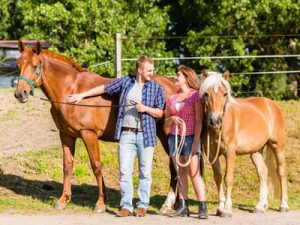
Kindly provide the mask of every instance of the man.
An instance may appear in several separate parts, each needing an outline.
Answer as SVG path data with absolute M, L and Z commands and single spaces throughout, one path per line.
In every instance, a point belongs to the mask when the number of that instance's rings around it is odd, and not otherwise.
M 121 209 L 116 215 L 120 217 L 125 217 L 133 214 L 133 210 L 132 200 L 133 198 L 133 188 L 132 175 L 135 155 L 137 154 L 138 158 L 139 172 L 139 181 L 138 192 L 139 200 L 134 214 L 138 217 L 142 217 L 146 216 L 150 200 L 150 193 L 152 180 L 151 173 L 154 146 L 156 145 L 156 118 L 162 117 L 165 105 L 165 101 L 162 87 L 150 79 L 154 72 L 154 62 L 149 56 L 140 56 L 136 62 L 135 76 L 128 76 L 120 78 L 106 84 L 94 88 L 83 93 L 75 94 L 69 96 L 67 102 L 79 103 L 84 98 L 101 94 L 106 92 L 111 95 L 116 94 L 120 95 L 119 103 L 120 105 L 118 118 L 115 133 L 115 137 L 119 142 L 118 152 L 119 156 L 121 199 L 120 203 Z

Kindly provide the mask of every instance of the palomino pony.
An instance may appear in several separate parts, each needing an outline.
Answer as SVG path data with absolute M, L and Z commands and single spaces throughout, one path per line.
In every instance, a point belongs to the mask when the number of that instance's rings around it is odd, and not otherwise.
M 252 160 L 258 172 L 260 183 L 260 198 L 258 203 L 255 207 L 254 212 L 264 212 L 268 206 L 268 188 L 267 179 L 271 184 L 276 177 L 280 182 L 277 183 L 281 191 L 281 202 L 280 211 L 284 212 L 288 211 L 287 196 L 287 185 L 285 167 L 285 133 L 284 116 L 280 109 L 274 102 L 269 99 L 261 97 L 255 97 L 235 100 L 231 95 L 231 89 L 228 81 L 229 73 L 225 71 L 224 75 L 214 72 L 204 72 L 200 89 L 200 94 L 204 100 L 207 130 L 206 128 L 202 137 L 205 151 L 209 146 L 212 151 L 208 159 L 212 164 L 214 174 L 214 178 L 218 189 L 219 202 L 217 214 L 221 216 L 232 216 L 232 208 L 231 193 L 233 182 L 233 173 L 236 155 L 250 154 Z M 225 199 L 222 186 L 222 177 L 219 159 L 219 155 L 224 155 L 226 162 L 226 173 L 224 179 L 227 190 Z M 267 146 L 267 151 L 266 164 L 263 158 L 263 152 L 264 146 Z M 277 175 L 276 168 L 275 161 L 277 164 Z
M 18 61 L 18 68 L 20 72 L 19 80 L 15 95 L 19 102 L 23 103 L 27 101 L 30 93 L 32 93 L 35 87 L 40 87 L 49 100 L 52 102 L 51 113 L 53 119 L 59 131 L 63 152 L 63 192 L 60 198 L 56 203 L 55 208 L 60 209 L 64 209 L 71 198 L 71 178 L 73 166 L 73 159 L 75 151 L 75 142 L 77 138 L 81 138 L 86 146 L 89 156 L 91 165 L 98 184 L 98 199 L 95 208 L 95 212 L 104 212 L 106 208 L 105 205 L 105 188 L 102 175 L 101 157 L 99 150 L 98 139 L 106 141 L 114 141 L 114 131 L 116 124 L 118 112 L 118 107 L 112 107 L 118 105 L 118 100 L 117 96 L 112 97 L 106 94 L 85 99 L 80 103 L 88 105 L 102 106 L 104 107 L 87 107 L 62 104 L 57 102 L 64 102 L 70 94 L 83 92 L 96 86 L 104 84 L 112 80 L 98 75 L 82 68 L 72 60 L 64 56 L 42 49 L 39 41 L 34 48 L 26 48 L 20 40 L 18 44 L 21 55 Z M 174 80 L 164 77 L 158 76 L 154 76 L 154 80 L 162 85 L 166 98 L 177 91 Z M 163 118 L 157 124 L 158 136 L 166 152 L 168 153 L 168 146 L 165 129 L 163 127 Z M 171 162 L 169 165 L 171 173 L 170 191 L 174 193 L 176 186 L 176 172 Z

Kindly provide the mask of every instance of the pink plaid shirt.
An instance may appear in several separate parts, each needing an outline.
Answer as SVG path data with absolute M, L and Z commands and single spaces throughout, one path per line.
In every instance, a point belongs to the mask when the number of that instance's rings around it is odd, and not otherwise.
M 167 104 L 170 109 L 171 113 L 171 116 L 177 116 L 184 120 L 186 124 L 186 135 L 193 135 L 195 132 L 196 114 L 195 105 L 197 101 L 200 101 L 200 97 L 198 92 L 196 90 L 192 89 L 191 90 L 188 96 L 183 101 L 179 102 L 176 101 L 178 97 L 178 93 L 173 95 L 167 100 Z M 175 135 L 175 129 L 176 125 L 174 123 L 171 127 L 171 134 Z M 182 129 L 180 125 L 178 127 L 178 134 L 182 136 Z

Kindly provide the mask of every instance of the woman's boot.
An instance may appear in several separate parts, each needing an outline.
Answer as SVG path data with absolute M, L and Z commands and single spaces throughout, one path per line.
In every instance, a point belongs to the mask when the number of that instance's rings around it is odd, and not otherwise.
M 199 201 L 199 205 L 198 216 L 199 219 L 206 219 L 208 218 L 207 211 L 206 201 Z
M 178 206 L 178 207 L 174 212 L 169 215 L 170 217 L 183 216 L 190 216 L 188 207 L 188 203 L 187 200 L 181 199 L 179 199 Z

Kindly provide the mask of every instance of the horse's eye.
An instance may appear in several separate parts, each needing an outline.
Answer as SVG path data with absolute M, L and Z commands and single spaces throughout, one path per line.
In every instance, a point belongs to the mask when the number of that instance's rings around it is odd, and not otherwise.
M 209 93 L 207 92 L 205 92 L 204 95 L 205 98 L 208 98 L 209 97 Z
M 226 97 L 227 97 L 228 93 L 224 93 L 223 96 Z
M 37 66 L 34 65 L 33 68 L 35 71 L 37 68 Z

